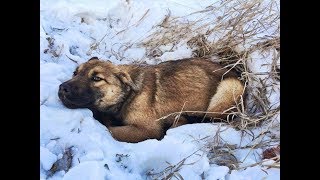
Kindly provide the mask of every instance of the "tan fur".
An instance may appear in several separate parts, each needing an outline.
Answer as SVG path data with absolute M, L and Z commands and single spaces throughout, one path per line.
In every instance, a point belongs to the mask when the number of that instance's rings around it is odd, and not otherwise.
M 104 72 L 104 68 L 102 66 L 98 66 L 96 67 L 95 67 L 89 71 L 88 76 L 89 77 L 91 77 L 93 73 L 98 73 L 96 74 L 103 73 Z
M 116 104 L 119 100 L 119 99 L 123 98 L 123 95 L 122 90 L 119 86 L 115 85 L 110 85 L 104 82 L 97 82 L 95 87 L 98 87 L 103 93 L 103 97 L 96 103 L 97 107 L 102 107 L 101 110 L 103 110 L 103 106 L 104 107 Z M 100 111 L 100 108 L 99 109 Z
M 101 87 L 106 85 L 106 82 L 102 81 L 99 82 L 96 82 L 94 85 L 95 87 L 103 89 L 103 87 Z M 105 91 L 105 90 L 104 89 L 104 91 Z
M 239 80 L 231 78 L 221 81 L 218 87 L 217 86 L 217 91 L 213 96 L 210 101 L 207 111 L 210 112 L 216 112 L 220 114 L 223 114 L 227 115 L 227 111 L 226 113 L 225 111 L 231 108 L 238 103 L 240 98 L 243 93 L 243 88 L 244 88 L 242 84 Z M 222 115 L 222 117 L 226 117 L 224 116 Z
M 79 71 L 77 72 L 82 71 L 84 64 L 80 64 L 82 65 L 79 65 L 77 71 Z
M 79 73 L 84 72 L 90 77 L 94 73 L 100 72 L 105 81 L 92 82 L 92 87 L 97 88 L 103 96 L 95 101 L 95 106 L 90 108 L 94 113 L 95 117 L 106 125 L 115 139 L 128 142 L 137 142 L 152 138 L 160 139 L 164 136 L 166 128 L 179 126 L 188 123 L 191 116 L 203 117 L 205 113 L 181 113 L 180 120 L 176 121 L 177 114 L 166 116 L 172 113 L 183 111 L 201 111 L 218 112 L 214 114 L 207 114 L 206 116 L 212 118 L 224 118 L 227 116 L 223 112 L 236 104 L 242 94 L 244 87 L 233 71 L 228 72 L 219 65 L 208 60 L 195 58 L 181 60 L 164 62 L 154 66 L 148 65 L 144 66 L 134 65 L 115 65 L 108 62 L 96 60 L 90 60 L 78 69 Z M 121 122 L 122 126 L 112 126 L 113 122 L 117 122 Z M 80 75 L 76 78 L 85 78 Z M 166 118 L 160 119 L 165 116 Z

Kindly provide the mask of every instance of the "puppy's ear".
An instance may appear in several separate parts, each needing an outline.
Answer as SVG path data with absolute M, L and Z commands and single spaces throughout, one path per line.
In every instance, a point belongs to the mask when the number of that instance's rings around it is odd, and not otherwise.
M 99 58 L 95 56 L 93 57 L 92 57 L 87 61 L 95 60 L 99 60 Z M 113 63 L 109 60 L 103 60 L 108 63 Z
M 117 75 L 118 78 L 125 84 L 129 86 L 132 90 L 137 91 L 138 91 L 139 88 L 138 87 L 132 80 L 130 76 L 127 72 L 118 72 Z
M 97 57 L 91 57 L 88 61 L 96 59 L 97 60 L 99 60 L 99 58 Z

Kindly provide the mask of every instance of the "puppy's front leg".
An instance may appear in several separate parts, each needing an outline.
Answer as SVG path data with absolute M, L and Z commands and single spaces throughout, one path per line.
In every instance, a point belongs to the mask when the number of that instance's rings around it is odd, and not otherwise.
M 134 125 L 125 125 L 127 126 L 123 126 L 109 127 L 108 128 L 111 133 L 113 137 L 119 141 L 128 142 L 134 143 L 146 140 L 147 139 L 153 139 L 151 138 L 161 139 L 163 135 L 162 129 L 150 129 L 142 128 L 138 126 Z

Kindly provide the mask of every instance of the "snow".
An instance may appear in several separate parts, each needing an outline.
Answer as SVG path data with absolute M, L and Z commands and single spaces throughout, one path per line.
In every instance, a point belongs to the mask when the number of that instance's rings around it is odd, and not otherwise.
M 49 151 L 48 149 L 40 146 L 40 162 L 44 170 L 49 170 L 53 164 L 57 159 L 57 156 Z
M 103 163 L 95 161 L 90 161 L 92 162 L 87 161 L 89 162 L 84 162 L 80 164 L 74 168 L 67 172 L 63 178 L 63 180 L 75 180 L 73 179 L 82 180 L 104 180 L 107 171 L 106 170 Z
M 248 180 L 265 179 L 269 180 L 276 179 L 280 179 L 280 171 L 275 169 L 270 169 L 266 170 L 265 168 L 263 169 L 259 167 L 250 167 L 242 171 L 232 171 L 230 175 L 228 175 L 228 178 L 231 180 Z
M 215 179 L 224 180 L 229 170 L 229 168 L 225 166 L 215 166 L 211 167 L 209 171 L 206 172 L 206 179 Z
M 135 144 L 115 141 L 110 134 L 107 128 L 94 119 L 90 110 L 86 109 L 69 109 L 63 106 L 57 95 L 59 85 L 70 78 L 76 66 L 93 56 L 109 60 L 116 64 L 121 64 L 133 62 L 144 62 L 152 64 L 168 60 L 191 57 L 192 50 L 184 40 L 175 45 L 167 44 L 156 48 L 163 53 L 157 59 L 146 56 L 150 49 L 144 48 L 141 44 L 148 41 L 152 33 L 156 32 L 159 25 L 170 11 L 172 17 L 185 17 L 180 19 L 181 22 L 188 22 L 198 18 L 204 18 L 201 14 L 188 15 L 193 12 L 200 11 L 218 1 L 206 0 L 201 1 L 195 0 L 92 0 L 40 0 L 40 175 L 41 179 L 109 179 L 113 180 L 124 179 L 150 179 L 160 177 L 168 166 L 175 166 L 183 161 L 183 165 L 176 172 L 185 179 L 229 179 L 280 179 L 279 169 L 257 166 L 232 170 L 225 166 L 220 166 L 212 162 L 209 157 L 212 147 L 219 145 L 233 145 L 238 148 L 232 150 L 233 155 L 240 161 L 240 168 L 261 161 L 262 148 L 258 147 L 254 149 L 246 147 L 264 141 L 270 140 L 270 136 L 262 136 L 253 140 L 252 136 L 256 137 L 267 130 L 266 127 L 258 127 L 250 133 L 245 133 L 223 124 L 190 124 L 168 130 L 166 136 L 160 141 L 151 139 Z M 255 73 L 267 72 L 271 67 L 263 64 L 270 64 L 276 52 L 262 56 L 260 52 L 254 52 L 250 55 L 252 60 L 248 67 Z M 55 172 L 51 177 L 49 172 L 53 164 L 60 159 L 69 147 L 72 151 L 72 159 L 71 168 L 66 172 L 62 170 Z M 280 104 L 280 85 L 275 89 L 267 88 L 271 95 L 268 100 L 276 106 Z M 265 79 L 270 83 L 274 82 L 265 75 L 261 75 L 261 79 Z M 186 34 L 191 37 L 198 32 Z M 275 120 L 280 121 L 279 116 Z M 172 171 L 166 171 L 167 175 Z

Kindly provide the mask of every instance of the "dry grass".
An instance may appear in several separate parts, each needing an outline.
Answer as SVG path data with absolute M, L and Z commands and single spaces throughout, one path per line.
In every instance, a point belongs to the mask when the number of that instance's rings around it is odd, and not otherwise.
M 66 172 L 68 172 L 71 167 L 73 157 L 72 152 L 72 147 L 68 147 L 70 148 L 65 149 L 65 151 L 62 158 L 57 160 L 52 166 L 48 173 L 48 177 L 54 176 L 52 175 L 57 172 L 62 170 Z
M 280 143 L 280 138 L 270 132 L 274 128 L 279 128 L 280 124 L 276 121 L 280 113 L 280 105 L 276 106 L 270 102 L 270 96 L 273 92 L 278 90 L 280 81 L 280 24 L 279 1 L 273 0 L 267 2 L 260 0 L 239 1 L 235 0 L 222 1 L 221 0 L 201 11 L 195 12 L 183 17 L 171 17 L 170 10 L 159 25 L 155 27 L 154 32 L 141 42 L 140 46 L 146 48 L 147 55 L 156 52 L 161 55 L 167 51 L 171 51 L 176 48 L 178 44 L 187 44 L 193 51 L 193 57 L 209 58 L 223 65 L 228 69 L 235 69 L 239 74 L 246 87 L 245 92 L 240 103 L 235 106 L 236 112 L 230 113 L 229 117 L 237 117 L 232 121 L 227 120 L 227 123 L 233 127 L 248 134 L 253 128 L 259 126 L 267 127 L 256 137 L 251 138 L 257 142 L 247 147 L 236 147 L 239 148 L 262 149 L 274 146 Z M 237 160 L 232 153 L 232 146 L 225 143 L 213 143 L 211 150 L 212 157 L 211 158 L 212 162 L 227 166 L 231 169 L 242 169 L 246 167 L 239 168 L 239 163 L 244 160 Z M 268 72 L 258 73 L 252 69 L 253 53 L 263 56 L 271 52 L 272 62 L 267 62 L 263 65 L 270 67 Z M 267 166 L 280 168 L 280 156 L 274 164 Z M 176 112 L 157 120 L 159 120 L 173 115 L 177 117 L 186 110 L 180 112 Z M 161 52 L 162 46 L 170 46 L 172 49 Z M 184 19 L 194 16 L 199 17 L 193 21 L 187 21 Z M 274 136 L 271 140 L 262 140 L 265 135 Z M 265 166 L 262 161 L 247 167 L 259 165 Z M 195 112 L 198 113 L 215 113 L 213 112 Z
M 249 126 L 254 127 L 267 120 L 271 120 L 273 116 L 279 113 L 281 107 L 274 107 L 269 103 L 270 87 L 269 77 L 276 82 L 280 81 L 280 67 L 278 63 L 280 51 L 280 37 L 279 12 L 277 8 L 279 1 L 271 1 L 267 3 L 261 0 L 239 1 L 233 0 L 227 1 L 219 1 L 201 11 L 195 12 L 183 17 L 172 17 L 170 11 L 160 24 L 156 27 L 154 32 L 139 44 L 147 49 L 147 54 L 153 54 L 153 52 L 164 53 L 159 51 L 160 46 L 172 46 L 172 50 L 178 43 L 186 43 L 189 47 L 193 49 L 193 57 L 210 58 L 230 69 L 234 69 L 241 75 L 241 79 L 246 85 L 246 95 L 242 103 L 246 108 L 237 107 L 239 111 L 233 115 L 239 116 L 238 120 L 233 122 L 233 125 L 240 129 L 247 129 Z M 254 73 L 251 69 L 250 64 L 251 59 L 250 55 L 254 52 L 264 53 L 273 50 L 279 52 L 274 55 L 272 64 L 266 64 L 272 66 L 270 72 L 266 72 L 269 78 L 261 79 L 258 73 Z M 194 21 L 187 21 L 184 19 L 196 15 L 200 18 Z
M 216 164 L 220 166 L 226 166 L 228 167 L 230 171 L 234 169 L 239 167 L 239 161 L 233 153 L 233 150 L 236 149 L 236 145 L 229 144 L 224 141 L 221 137 L 221 132 L 223 132 L 220 128 L 222 126 L 219 126 L 219 128 L 214 136 L 212 140 L 207 143 L 208 153 L 207 157 L 208 156 L 210 164 Z M 228 128 L 224 129 L 227 130 L 227 129 Z
M 196 155 L 200 156 L 199 159 L 198 159 L 199 161 L 204 154 L 202 152 L 201 156 L 200 154 L 195 154 L 202 150 L 203 147 L 195 151 L 191 154 L 184 158 L 182 160 L 175 164 L 170 164 L 169 162 L 165 162 L 169 165 L 166 168 L 159 172 L 153 172 L 153 170 L 148 171 L 146 174 L 149 178 L 157 180 L 169 180 L 173 178 L 175 178 L 179 180 L 183 180 L 184 179 L 179 172 L 180 169 L 184 166 L 192 165 L 196 163 L 197 161 L 192 162 L 190 163 L 186 163 L 187 159 L 194 155 Z

